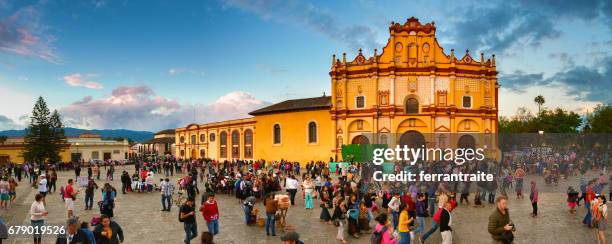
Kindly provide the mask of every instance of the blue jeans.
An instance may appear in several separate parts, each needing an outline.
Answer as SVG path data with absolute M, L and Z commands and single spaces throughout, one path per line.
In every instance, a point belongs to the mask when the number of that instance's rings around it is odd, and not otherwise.
M 393 228 L 394 230 L 398 228 L 397 227 L 399 222 L 399 212 L 395 211 L 392 211 L 392 219 L 394 228 Z
M 197 225 L 194 221 L 194 223 L 184 223 L 185 239 L 185 244 L 189 244 L 191 240 L 197 237 Z
M 218 220 L 210 220 L 212 221 L 208 222 L 207 223 L 208 232 L 214 236 L 215 235 L 219 233 L 219 227 Z
M 85 203 L 86 209 L 89 208 L 91 208 L 93 205 L 93 194 L 90 195 L 86 194 L 85 197 Z
M 424 227 L 425 223 L 424 221 L 424 217 L 418 217 L 416 218 L 417 222 L 417 226 L 418 225 L 416 229 L 412 232 L 416 233 L 420 233 L 424 231 Z
M 397 241 L 397 244 L 410 244 L 410 232 L 399 232 L 400 239 L 398 243 Z
M 270 228 L 271 230 L 272 235 L 275 235 L 275 213 L 266 213 L 266 222 L 265 227 L 267 235 L 268 234 L 270 234 Z
M 432 227 L 423 235 L 422 240 L 424 241 L 432 234 L 438 229 L 439 225 L 437 222 L 433 221 L 432 222 Z
M 587 212 L 584 218 L 583 219 L 583 224 L 585 224 L 589 226 L 591 226 L 591 220 L 592 216 L 590 208 L 590 202 L 586 202 L 585 207 L 587 211 Z
M 162 195 L 161 199 L 162 207 L 165 211 L 166 210 L 170 211 L 171 205 L 171 195 Z
M 434 215 L 437 210 L 435 202 L 435 197 L 433 198 L 428 198 L 428 201 L 430 216 L 434 216 Z
M 247 206 L 243 206 L 243 208 L 245 216 L 245 223 L 248 224 L 249 224 L 249 222 L 251 214 L 252 208 Z

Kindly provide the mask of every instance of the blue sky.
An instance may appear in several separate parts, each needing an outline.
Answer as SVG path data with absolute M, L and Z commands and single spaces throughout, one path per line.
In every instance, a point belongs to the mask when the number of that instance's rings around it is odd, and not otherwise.
M 386 43 L 390 21 L 403 22 L 412 15 L 424 22 L 436 21 L 438 40 L 445 49 L 483 51 L 488 55 L 495 52 L 502 86 L 500 93 L 501 115 L 510 115 L 523 106 L 536 110 L 531 98 L 539 94 L 545 95 L 549 108 L 558 106 L 583 113 L 599 103 L 610 103 L 612 64 L 612 4 L 607 1 L 594 1 L 588 4 L 571 1 L 488 1 L 484 4 L 473 1 L 324 1 L 275 0 L 259 1 L 231 0 L 197 1 L 67 1 L 18 1 L 0 0 L 0 93 L 0 129 L 22 128 L 37 96 L 42 95 L 51 108 L 60 110 L 68 126 L 87 128 L 118 128 L 156 130 L 183 125 L 195 121 L 202 122 L 243 117 L 253 109 L 286 99 L 317 96 L 329 91 L 329 71 L 331 55 L 346 52 L 351 59 L 361 47 L 366 55 L 371 55 L 373 48 L 381 49 Z

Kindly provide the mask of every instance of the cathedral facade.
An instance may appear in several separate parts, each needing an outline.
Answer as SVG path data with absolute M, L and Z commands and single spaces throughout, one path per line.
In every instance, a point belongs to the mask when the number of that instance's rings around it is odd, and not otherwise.
M 386 45 L 380 52 L 375 49 L 372 57 L 365 57 L 360 49 L 357 56 L 349 61 L 344 53 L 341 57 L 333 56 L 330 73 L 332 96 L 288 100 L 251 112 L 252 118 L 190 126 L 176 129 L 176 148 L 178 157 L 187 158 L 205 157 L 220 160 L 242 159 L 289 160 L 300 161 L 342 159 L 342 144 L 386 144 L 392 146 L 396 144 L 431 147 L 473 147 L 494 148 L 498 122 L 498 86 L 495 56 L 485 59 L 483 52 L 474 59 L 467 49 L 463 55 L 456 55 L 454 50 L 446 51 L 439 45 L 435 35 L 436 29 L 434 22 L 423 24 L 413 17 L 402 23 L 391 23 L 389 30 L 390 36 Z M 210 141 L 211 133 L 226 139 Z

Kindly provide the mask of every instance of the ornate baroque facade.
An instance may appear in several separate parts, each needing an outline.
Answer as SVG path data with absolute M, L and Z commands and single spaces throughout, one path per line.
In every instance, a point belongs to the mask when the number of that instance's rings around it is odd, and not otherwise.
M 482 53 L 473 59 L 468 50 L 460 57 L 451 49 L 450 54 L 439 46 L 435 34 L 436 28 L 434 23 L 421 24 L 416 18 L 410 18 L 404 24 L 394 23 L 389 27 L 390 38 L 380 54 L 375 48 L 373 57 L 366 58 L 361 52 L 350 62 L 344 53 L 341 58 L 333 57 L 330 74 L 332 96 L 284 101 L 250 113 L 253 118 L 200 125 L 191 125 L 176 130 L 176 144 L 179 157 L 207 157 L 217 159 L 255 159 L 278 160 L 282 158 L 301 161 L 326 160 L 330 157 L 341 158 L 341 144 L 379 143 L 392 145 L 397 143 L 417 145 L 454 147 L 460 144 L 471 146 L 481 146 L 485 144 L 493 144 L 491 135 L 497 132 L 498 110 L 498 81 L 494 55 L 488 60 Z M 202 134 L 223 133 L 230 139 L 215 142 L 199 140 Z

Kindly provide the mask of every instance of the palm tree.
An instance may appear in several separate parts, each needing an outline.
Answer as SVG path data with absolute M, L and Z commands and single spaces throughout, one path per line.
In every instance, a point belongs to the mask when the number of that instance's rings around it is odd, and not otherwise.
M 535 103 L 538 104 L 538 116 L 541 112 L 541 107 L 545 102 L 545 100 L 543 96 L 541 95 L 539 95 L 535 97 L 534 100 Z

